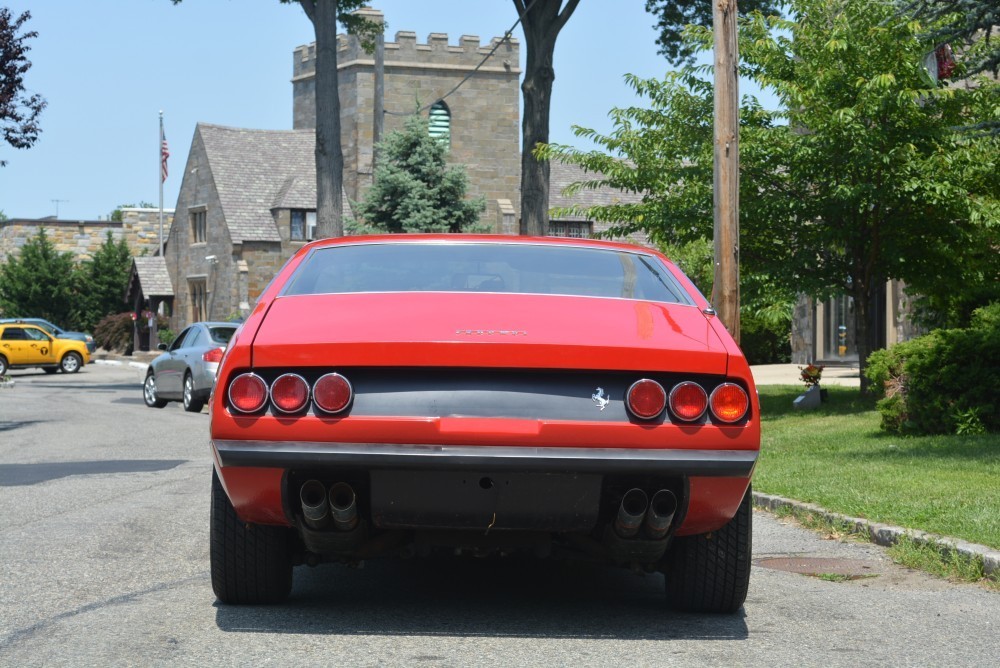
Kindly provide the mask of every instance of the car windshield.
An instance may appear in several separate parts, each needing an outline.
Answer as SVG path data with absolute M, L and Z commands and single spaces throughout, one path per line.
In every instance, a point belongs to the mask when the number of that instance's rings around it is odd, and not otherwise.
M 223 326 L 213 326 L 208 328 L 211 337 L 213 342 L 221 344 L 228 344 L 228 343 L 236 330 L 235 326 L 231 327 Z
M 484 292 L 606 297 L 688 304 L 692 301 L 663 264 L 653 256 L 619 249 L 570 246 L 491 243 L 411 243 L 358 244 L 315 249 L 299 266 L 283 294 L 290 295 L 383 292 Z

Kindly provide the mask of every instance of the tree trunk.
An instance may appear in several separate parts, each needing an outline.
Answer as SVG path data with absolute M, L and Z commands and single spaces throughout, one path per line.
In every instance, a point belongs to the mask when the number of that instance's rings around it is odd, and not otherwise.
M 859 358 L 860 387 L 862 395 L 868 392 L 870 384 L 865 374 L 868 356 L 873 352 L 876 347 L 875 340 L 877 316 L 874 310 L 875 300 L 874 291 L 882 287 L 877 281 L 864 282 L 856 278 L 853 283 L 852 296 L 854 300 L 855 314 L 855 345 L 857 349 Z
M 522 85 L 524 112 L 522 123 L 522 150 L 521 205 L 522 230 L 529 235 L 542 236 L 548 233 L 549 186 L 549 163 L 536 160 L 533 152 L 537 144 L 549 142 L 549 120 L 552 86 L 555 78 L 553 58 L 557 35 L 577 6 L 579 0 L 569 0 L 560 13 L 561 0 L 536 0 L 528 3 L 532 10 L 527 13 L 524 0 L 514 0 L 514 4 L 522 20 L 527 52 L 525 75 Z
M 317 214 L 316 237 L 322 238 L 343 236 L 342 203 L 343 174 L 344 161 L 342 152 L 337 54 L 337 23 L 339 3 L 333 0 L 299 0 L 313 24 L 316 40 L 315 96 L 316 104 L 316 144 L 315 149 L 317 192 Z

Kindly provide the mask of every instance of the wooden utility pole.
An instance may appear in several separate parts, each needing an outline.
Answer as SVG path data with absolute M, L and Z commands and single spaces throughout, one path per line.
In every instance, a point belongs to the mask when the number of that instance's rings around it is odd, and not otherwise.
M 714 58 L 714 253 L 715 258 L 712 303 L 723 323 L 736 341 L 740 342 L 739 249 L 739 123 L 737 24 L 737 0 L 713 0 Z

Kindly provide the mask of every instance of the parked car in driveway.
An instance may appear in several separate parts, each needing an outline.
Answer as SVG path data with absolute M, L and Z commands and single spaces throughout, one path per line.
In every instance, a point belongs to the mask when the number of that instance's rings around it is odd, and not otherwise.
M 184 329 L 169 346 L 159 345 L 165 352 L 154 359 L 149 365 L 143 386 L 144 403 L 149 407 L 162 408 L 170 401 L 182 401 L 185 411 L 200 412 L 210 395 L 215 382 L 217 370 L 227 345 L 239 325 L 227 322 L 197 322 Z
M 85 365 L 90 362 L 90 354 L 84 342 L 73 339 L 55 338 L 39 326 L 20 322 L 0 324 L 0 376 L 5 375 L 10 368 L 41 368 L 47 373 L 54 373 L 61 370 L 66 373 L 76 373 Z
M 677 266 L 656 251 L 631 245 L 589 240 L 468 235 L 395 235 L 318 240 L 300 249 L 282 268 L 229 346 L 212 400 L 210 431 L 214 462 L 210 531 L 211 576 L 215 595 L 224 603 L 279 602 L 291 591 L 294 565 L 442 554 L 500 558 L 518 552 L 545 558 L 583 558 L 664 575 L 668 604 L 682 611 L 735 612 L 746 599 L 751 560 L 751 478 L 761 442 L 756 389 L 745 358 L 709 304 Z
M 51 322 L 41 318 L 7 318 L 5 319 L 0 319 L 0 324 L 13 323 L 25 323 L 34 325 L 42 328 L 52 336 L 56 338 L 72 339 L 83 341 L 91 355 L 96 351 L 96 344 L 91 333 L 62 330 L 63 329 Z

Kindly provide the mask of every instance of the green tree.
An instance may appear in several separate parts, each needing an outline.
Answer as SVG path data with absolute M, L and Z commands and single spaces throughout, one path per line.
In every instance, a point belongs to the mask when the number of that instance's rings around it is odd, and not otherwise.
M 343 175 L 343 155 L 341 137 L 337 50 L 337 24 L 342 24 L 349 33 L 358 35 L 367 47 L 371 47 L 374 36 L 383 31 L 385 25 L 370 21 L 354 12 L 366 4 L 366 0 L 279 0 L 285 4 L 298 4 L 312 23 L 316 42 L 315 97 L 316 104 L 315 149 L 317 187 L 317 238 L 343 236 L 342 203 Z M 170 0 L 176 5 L 183 0 Z
M 431 137 L 428 132 L 427 119 L 414 114 L 407 119 L 402 129 L 387 134 L 378 147 L 380 159 L 375 171 L 373 184 L 357 208 L 360 221 L 348 225 L 353 233 L 412 233 L 416 232 L 439 233 L 473 231 L 485 206 L 485 198 L 465 199 L 467 180 L 462 166 L 447 166 L 447 150 L 444 143 Z
M 548 142 L 550 109 L 553 84 L 555 77 L 553 59 L 557 36 L 577 7 L 580 0 L 548 0 L 512 0 L 522 23 L 526 46 L 526 65 L 522 85 L 523 115 L 522 122 L 521 219 L 527 234 L 537 236 L 545 235 L 548 231 L 549 187 L 550 181 L 549 164 L 536 158 L 535 147 Z
M 646 10 L 658 20 L 655 26 L 659 33 L 656 41 L 659 47 L 659 53 L 665 56 L 668 61 L 674 64 L 692 63 L 697 46 L 681 37 L 685 26 L 691 24 L 709 28 L 713 22 L 713 1 L 699 0 L 646 0 Z M 738 0 L 737 7 L 739 17 L 744 17 L 758 11 L 765 14 L 777 13 L 786 0 Z
M 127 308 L 124 300 L 130 274 L 132 257 L 130 249 L 124 239 L 115 242 L 109 230 L 104 241 L 91 260 L 84 262 L 80 269 L 81 284 L 74 319 L 77 326 L 90 332 L 104 316 L 119 313 Z
M 932 87 L 921 72 L 920 63 L 927 50 L 920 25 L 900 18 L 890 0 L 796 0 L 789 5 L 796 21 L 757 14 L 741 23 L 741 57 L 745 74 L 775 93 L 784 109 L 769 113 L 753 98 L 744 99 L 741 115 L 741 259 L 745 297 L 763 306 L 772 290 L 784 300 L 793 291 L 823 298 L 843 292 L 853 297 L 856 311 L 856 339 L 862 366 L 874 346 L 875 298 L 887 279 L 902 279 L 918 293 L 944 295 L 999 281 L 996 247 L 1000 225 L 1000 146 L 996 137 L 963 135 L 955 130 L 996 113 L 994 84 L 982 79 L 972 88 Z M 604 174 L 579 187 L 604 184 L 647 194 L 640 203 L 588 210 L 597 220 L 618 221 L 611 234 L 642 230 L 661 243 L 711 237 L 712 212 L 712 85 L 702 78 L 708 68 L 687 67 L 659 82 L 629 78 L 636 90 L 651 100 L 651 109 L 614 109 L 615 130 L 606 136 L 578 127 L 576 133 L 594 140 L 609 153 L 583 152 L 564 146 L 550 146 L 542 153 Z M 686 32 L 694 47 L 708 48 L 712 42 L 708 29 L 692 27 Z
M 30 12 L 24 12 L 15 19 L 8 8 L 0 6 L 0 133 L 7 144 L 18 149 L 30 148 L 36 141 L 40 132 L 38 118 L 47 103 L 39 94 L 26 94 L 24 76 L 32 66 L 25 54 L 31 49 L 25 42 L 38 36 L 36 31 L 29 31 L 19 36 L 18 32 L 30 17 Z M 0 160 L 0 167 L 5 166 L 7 161 Z
M 18 256 L 11 256 L 4 265 L 0 266 L 0 309 L 6 317 L 39 317 L 47 319 L 63 327 L 72 325 L 71 317 L 76 304 L 77 271 L 70 253 L 58 253 L 46 234 L 44 228 L 39 228 L 38 234 L 24 244 Z
M 993 33 L 1000 25 L 1000 3 L 988 0 L 894 0 L 902 12 L 920 21 L 928 27 L 925 37 L 933 44 L 953 43 L 955 47 L 961 47 L 958 57 L 965 62 L 967 75 L 988 71 L 996 72 L 1000 67 L 1000 40 Z

